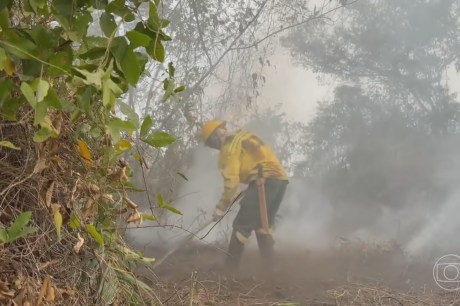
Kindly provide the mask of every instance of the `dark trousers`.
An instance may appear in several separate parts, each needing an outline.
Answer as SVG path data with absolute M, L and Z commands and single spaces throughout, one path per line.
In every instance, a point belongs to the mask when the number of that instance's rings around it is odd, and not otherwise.
M 233 271 L 237 269 L 239 265 L 240 259 L 244 249 L 244 244 L 251 235 L 252 231 L 256 231 L 256 235 L 259 248 L 262 257 L 267 265 L 271 265 L 273 258 L 273 249 L 274 241 L 271 233 L 266 233 L 261 231 L 261 226 L 258 191 L 258 187 L 255 181 L 250 183 L 241 202 L 239 211 L 233 222 L 233 230 L 229 245 L 226 263 L 227 270 Z M 274 223 L 276 214 L 284 197 L 288 181 L 272 179 L 266 179 L 265 186 L 265 192 L 269 224 L 271 228 Z

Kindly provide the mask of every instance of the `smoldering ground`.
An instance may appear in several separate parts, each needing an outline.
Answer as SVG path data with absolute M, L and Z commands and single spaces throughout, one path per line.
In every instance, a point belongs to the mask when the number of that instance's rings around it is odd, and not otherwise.
M 331 286 L 354 281 L 370 281 L 407 289 L 423 286 L 437 288 L 433 278 L 433 269 L 436 259 L 446 254 L 457 254 L 460 250 L 457 235 L 460 226 L 456 220 L 460 209 L 458 203 L 460 196 L 455 187 L 458 177 L 455 149 L 451 142 L 435 140 L 436 148 L 429 159 L 436 162 L 425 167 L 425 176 L 437 183 L 428 188 L 398 191 L 406 194 L 395 197 L 400 203 L 374 202 L 353 202 L 347 196 L 333 203 L 327 191 L 331 192 L 330 188 L 319 188 L 306 178 L 292 177 L 276 221 L 274 235 L 276 242 L 278 280 L 288 283 L 296 283 L 309 288 L 304 294 L 315 294 Z M 158 273 L 167 279 L 176 279 L 185 277 L 194 270 L 200 271 L 209 277 L 222 265 L 231 229 L 231 223 L 239 208 L 239 203 L 235 203 L 224 218 L 211 230 L 211 225 L 196 233 L 197 237 L 187 243 L 183 240 L 190 232 L 194 232 L 209 219 L 223 188 L 222 178 L 217 170 L 217 152 L 206 148 L 198 148 L 186 173 L 188 180 L 180 190 L 178 198 L 173 203 L 184 215 L 168 213 L 163 217 L 162 224 L 171 224 L 177 227 L 151 228 L 133 228 L 128 233 L 131 242 L 142 249 L 145 255 L 160 258 L 169 250 L 182 243 L 183 247 L 170 256 L 158 269 Z M 251 237 L 243 258 L 241 277 L 264 277 L 264 269 L 260 262 L 255 237 Z M 384 162 L 378 171 L 386 172 L 392 164 Z M 412 164 L 427 163 L 423 156 L 421 161 L 414 161 L 418 156 L 411 156 Z M 439 195 L 440 190 L 450 190 L 449 194 Z M 342 183 L 352 185 L 352 177 Z M 396 182 L 401 178 L 393 177 Z

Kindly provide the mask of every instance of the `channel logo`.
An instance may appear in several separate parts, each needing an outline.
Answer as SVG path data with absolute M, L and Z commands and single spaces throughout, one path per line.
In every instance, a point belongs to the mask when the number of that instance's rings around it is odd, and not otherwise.
M 445 290 L 450 291 L 456 291 L 460 289 L 460 256 L 453 254 L 449 254 L 443 256 L 436 261 L 433 268 L 433 276 L 436 283 L 439 287 Z

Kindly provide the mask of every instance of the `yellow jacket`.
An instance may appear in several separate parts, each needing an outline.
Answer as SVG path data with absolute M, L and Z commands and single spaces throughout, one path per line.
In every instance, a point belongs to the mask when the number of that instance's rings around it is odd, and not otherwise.
M 257 178 L 258 172 L 258 165 L 261 164 L 263 169 L 263 174 L 265 178 L 273 178 L 281 180 L 288 180 L 286 173 L 273 151 L 257 136 L 247 131 L 241 130 L 234 134 L 227 137 L 220 151 L 218 166 L 224 179 L 224 190 L 221 198 L 217 206 L 218 209 L 225 210 L 231 203 L 240 183 L 248 184 Z

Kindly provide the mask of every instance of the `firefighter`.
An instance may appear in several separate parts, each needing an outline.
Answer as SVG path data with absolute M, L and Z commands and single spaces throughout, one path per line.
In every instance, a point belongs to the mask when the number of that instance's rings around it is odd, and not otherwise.
M 226 130 L 226 121 L 213 120 L 204 123 L 201 130 L 201 136 L 207 146 L 220 151 L 218 165 L 224 180 L 224 190 L 220 200 L 216 206 L 213 217 L 214 222 L 220 220 L 231 204 L 235 196 L 240 183 L 247 184 L 248 186 L 240 203 L 239 211 L 233 222 L 233 229 L 224 266 L 224 270 L 228 273 L 236 273 L 239 266 L 241 256 L 244 250 L 244 246 L 253 231 L 255 231 L 258 245 L 262 259 L 266 265 L 267 271 L 273 267 L 274 241 L 271 233 L 275 216 L 283 199 L 288 182 L 288 178 L 285 171 L 271 148 L 264 143 L 259 137 L 248 131 L 242 130 L 231 133 Z M 259 174 L 263 172 L 268 222 L 269 226 L 268 230 L 263 228 L 261 222 L 257 181 Z

